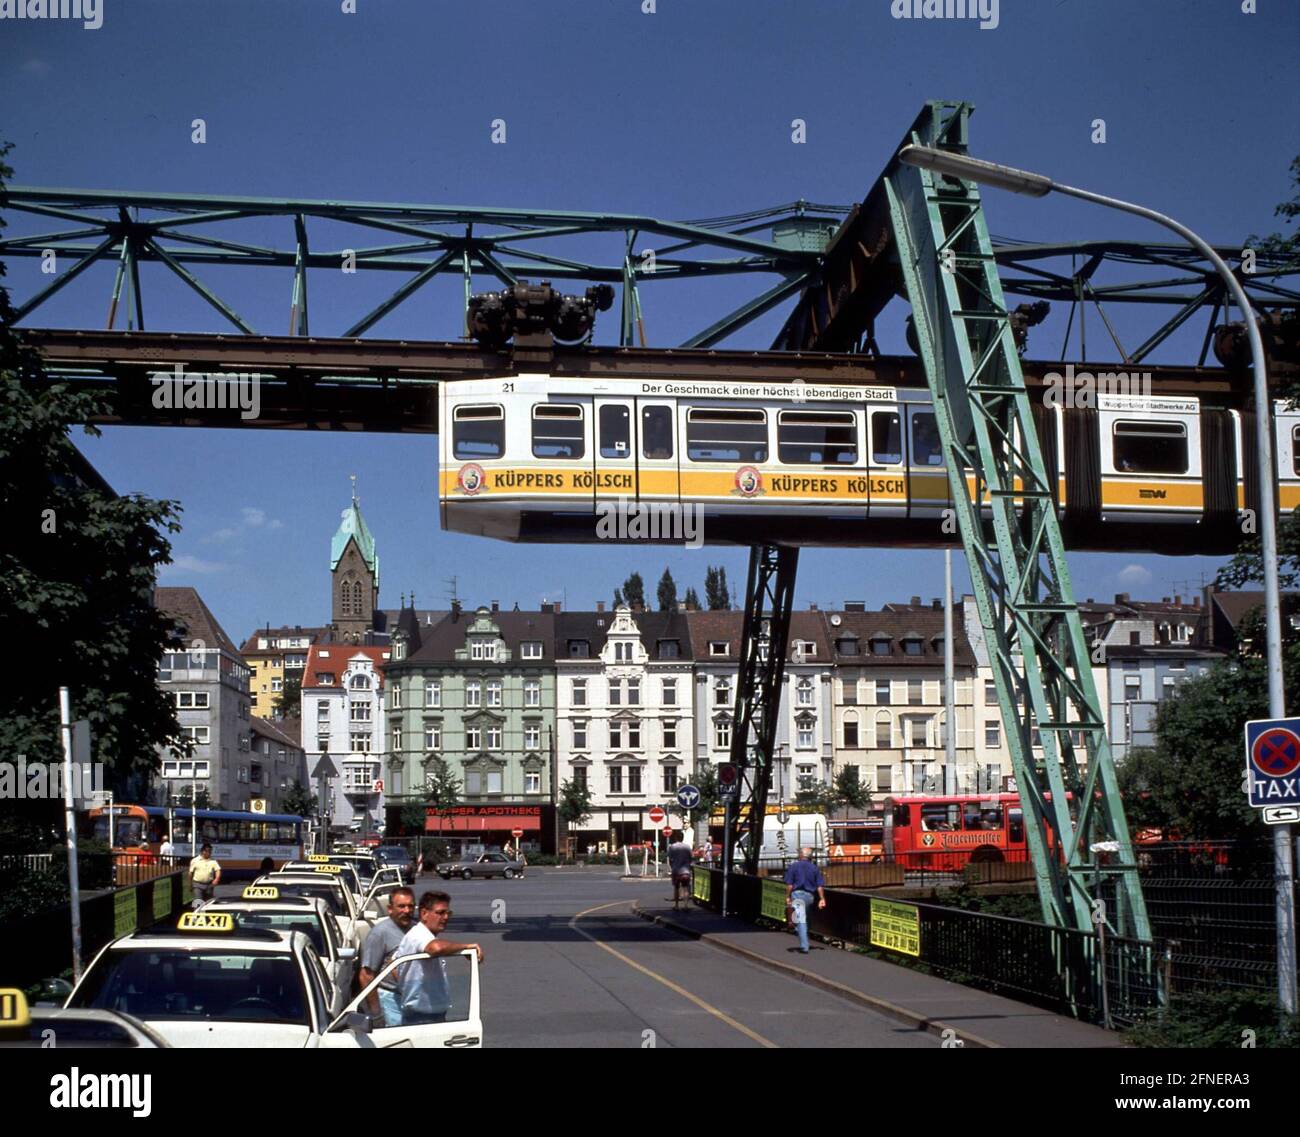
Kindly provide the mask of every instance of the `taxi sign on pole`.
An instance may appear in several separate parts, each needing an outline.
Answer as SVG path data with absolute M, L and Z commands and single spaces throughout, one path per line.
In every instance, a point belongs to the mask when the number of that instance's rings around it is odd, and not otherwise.
M 1254 807 L 1262 809 L 1284 806 L 1300 806 L 1300 718 L 1249 721 L 1245 725 L 1245 735 L 1249 802 Z M 1270 821 L 1275 824 L 1288 823 L 1280 819 Z
M 723 798 L 738 798 L 740 787 L 738 767 L 732 763 L 721 763 L 717 769 L 717 781 L 720 793 Z

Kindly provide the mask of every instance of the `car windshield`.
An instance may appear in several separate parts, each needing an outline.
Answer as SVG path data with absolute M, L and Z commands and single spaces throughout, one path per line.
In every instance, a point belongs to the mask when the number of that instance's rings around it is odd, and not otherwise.
M 252 911 L 237 913 L 235 918 L 240 927 L 261 927 L 287 931 L 299 931 L 306 935 L 319 955 L 324 958 L 328 955 L 324 931 L 320 921 L 316 916 L 307 913 L 289 912 Z
M 379 849 L 374 853 L 375 858 L 383 862 L 391 864 L 410 864 L 410 859 L 409 855 L 404 849 Z
M 176 1020 L 247 1021 L 308 1025 L 308 1004 L 301 973 L 295 960 L 289 955 L 237 950 L 117 950 L 102 955 L 68 1005 L 72 1007 L 105 1009 L 128 1014 L 144 1020 Z
M 332 914 L 340 916 L 349 915 L 339 890 L 329 884 L 318 884 L 311 882 L 299 882 L 293 881 L 285 882 L 275 881 L 274 886 L 278 888 L 281 895 L 317 897 L 324 900 Z

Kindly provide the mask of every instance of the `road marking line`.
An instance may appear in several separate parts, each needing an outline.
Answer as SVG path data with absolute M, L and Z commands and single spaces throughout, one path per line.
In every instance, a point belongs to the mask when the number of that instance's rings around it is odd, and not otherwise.
M 578 920 L 593 913 L 613 907 L 629 904 L 631 900 L 621 900 L 589 908 L 577 914 L 569 921 L 569 927 L 635 970 L 655 980 L 765 1048 L 779 1048 L 778 1044 L 764 1037 L 679 985 L 639 963 L 601 941 L 577 925 Z

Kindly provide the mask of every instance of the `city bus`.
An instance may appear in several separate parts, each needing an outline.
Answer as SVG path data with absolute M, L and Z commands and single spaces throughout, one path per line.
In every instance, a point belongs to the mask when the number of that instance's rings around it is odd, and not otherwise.
M 1028 860 L 1023 810 L 1017 793 L 988 793 L 961 795 L 915 795 L 886 797 L 884 804 L 883 848 L 888 858 L 910 869 L 960 872 L 967 864 Z
M 309 823 L 300 816 L 236 811 L 117 804 L 92 808 L 87 815 L 87 836 L 109 844 L 118 858 L 135 857 L 143 863 L 156 860 L 163 843 L 170 835 L 174 857 L 188 859 L 197 853 L 190 843 L 191 816 L 197 822 L 200 845 L 212 844 L 212 855 L 222 866 L 223 879 L 251 879 L 259 875 L 263 858 L 270 857 L 277 868 L 287 862 L 302 860 L 311 847 L 303 848 L 309 832 Z
M 884 813 L 873 813 L 862 818 L 843 820 L 834 820 L 829 823 L 830 837 L 827 852 L 828 862 L 860 860 L 879 861 L 884 854 Z

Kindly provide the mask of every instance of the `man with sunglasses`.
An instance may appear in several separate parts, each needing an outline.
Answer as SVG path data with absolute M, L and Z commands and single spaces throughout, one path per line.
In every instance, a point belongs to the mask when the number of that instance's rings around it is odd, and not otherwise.
M 484 954 L 478 943 L 458 943 L 440 938 L 452 914 L 450 897 L 446 892 L 428 891 L 421 896 L 419 903 L 419 922 L 413 925 L 398 946 L 397 956 L 425 954 L 427 958 L 405 964 L 399 969 L 400 999 L 403 1025 L 443 1022 L 452 1005 L 443 957 L 457 954 L 464 950 L 473 949 L 481 966 Z
M 415 896 L 411 889 L 403 887 L 393 890 L 388 899 L 388 917 L 375 925 L 364 941 L 359 979 L 362 988 L 368 985 L 396 953 L 399 946 L 415 921 Z M 400 1025 L 402 1019 L 397 971 L 389 975 L 370 997 L 367 1009 L 372 1016 L 382 1015 L 385 1024 L 389 1026 Z

